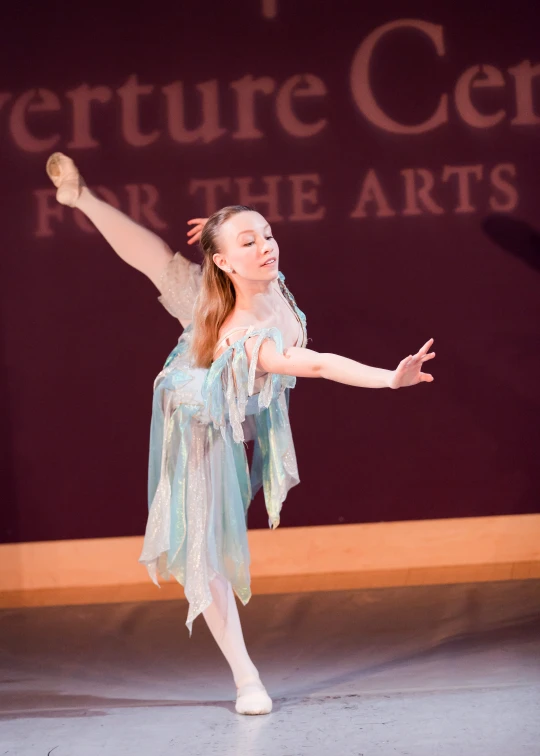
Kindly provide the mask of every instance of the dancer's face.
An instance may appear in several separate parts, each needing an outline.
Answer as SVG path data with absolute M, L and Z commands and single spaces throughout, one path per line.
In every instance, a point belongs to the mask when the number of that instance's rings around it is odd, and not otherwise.
M 263 216 L 255 211 L 243 211 L 230 217 L 221 227 L 218 239 L 220 250 L 213 257 L 215 263 L 222 268 L 232 268 L 234 273 L 227 273 L 233 279 L 237 276 L 252 280 L 272 280 L 278 277 L 279 263 L 279 247 L 272 235 L 271 227 Z M 263 264 L 273 258 L 273 263 Z

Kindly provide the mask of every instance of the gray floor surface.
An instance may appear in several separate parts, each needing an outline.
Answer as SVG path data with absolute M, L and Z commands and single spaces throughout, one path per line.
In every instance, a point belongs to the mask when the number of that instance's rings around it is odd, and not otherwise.
M 254 596 L 246 607 L 239 606 L 246 643 L 275 704 L 272 714 L 254 717 L 237 715 L 234 708 L 235 689 L 231 674 L 201 615 L 195 622 L 191 640 L 184 624 L 187 614 L 186 601 L 173 601 L 0 610 L 0 756 L 79 756 L 102 755 L 159 756 L 167 754 L 277 756 L 311 754 L 349 756 L 540 756 L 540 580 L 517 581 Z

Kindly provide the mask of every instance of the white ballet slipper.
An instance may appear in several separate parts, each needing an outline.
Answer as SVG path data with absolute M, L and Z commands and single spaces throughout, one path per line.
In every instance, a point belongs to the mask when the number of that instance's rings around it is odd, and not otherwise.
M 236 711 L 240 714 L 252 715 L 267 714 L 272 711 L 272 701 L 260 679 L 251 679 L 237 687 Z
M 72 159 L 60 152 L 54 152 L 48 159 L 46 165 L 46 171 L 53 184 L 57 187 L 56 198 L 59 203 L 72 207 L 74 207 L 80 195 L 81 190 L 85 183 L 80 174 Z

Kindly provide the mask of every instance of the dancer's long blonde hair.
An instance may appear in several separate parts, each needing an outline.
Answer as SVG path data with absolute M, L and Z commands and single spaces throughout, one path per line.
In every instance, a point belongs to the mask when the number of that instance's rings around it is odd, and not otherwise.
M 213 257 L 219 250 L 218 237 L 221 227 L 231 216 L 244 211 L 255 211 L 253 207 L 242 205 L 230 205 L 217 211 L 209 217 L 203 228 L 199 242 L 203 253 L 202 272 L 202 286 L 196 301 L 193 313 L 193 333 L 191 348 L 192 361 L 196 367 L 208 368 L 212 364 L 213 356 L 221 326 L 235 305 L 236 295 L 233 283 L 229 276 L 215 264 Z

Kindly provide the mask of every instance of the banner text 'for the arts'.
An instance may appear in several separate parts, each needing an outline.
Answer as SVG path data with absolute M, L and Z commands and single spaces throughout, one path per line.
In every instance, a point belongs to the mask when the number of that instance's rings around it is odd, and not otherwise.
M 516 176 L 515 164 L 503 163 L 490 167 L 482 165 L 445 166 L 437 172 L 423 168 L 404 168 L 391 187 L 387 188 L 374 169 L 367 170 L 359 184 L 359 189 L 351 207 L 344 209 L 344 215 L 352 219 L 404 217 L 411 216 L 455 214 L 468 214 L 478 212 L 510 212 L 517 207 L 519 199 L 517 190 L 512 181 Z M 321 198 L 324 184 L 320 174 L 271 175 L 256 177 L 224 177 L 189 180 L 188 191 L 206 218 L 225 204 L 241 204 L 254 206 L 272 223 L 283 221 L 298 222 L 316 222 L 326 217 L 326 209 Z M 134 220 L 158 231 L 168 228 L 168 223 L 159 213 L 160 193 L 153 184 L 128 184 L 120 191 L 101 186 L 92 187 L 94 192 L 112 205 L 127 212 Z M 66 218 L 65 208 L 56 202 L 54 188 L 34 190 L 36 217 L 34 235 L 39 238 L 50 237 Z M 96 229 L 77 209 L 72 215 L 74 224 L 83 232 L 92 233 Z M 254 186 L 262 187 L 261 191 L 254 191 Z M 186 219 L 191 209 L 186 207 Z

